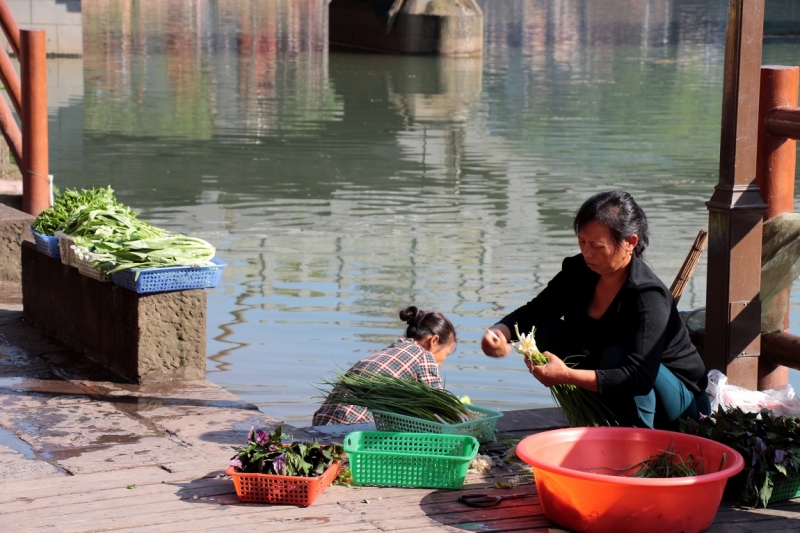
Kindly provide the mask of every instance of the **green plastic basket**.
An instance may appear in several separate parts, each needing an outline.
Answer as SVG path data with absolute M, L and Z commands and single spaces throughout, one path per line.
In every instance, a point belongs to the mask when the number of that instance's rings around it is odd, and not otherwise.
M 792 499 L 800 497 L 800 475 L 791 475 L 787 478 L 775 472 L 769 472 L 768 477 L 773 481 L 773 491 L 767 503 L 769 504 Z M 747 477 L 747 472 L 746 470 L 729 479 L 724 492 L 724 498 L 734 500 L 738 499 L 743 492 Z
M 354 483 L 358 484 L 399 487 L 418 487 L 444 489 L 457 489 L 462 488 L 471 460 L 477 455 L 479 444 L 473 436 L 415 433 L 377 432 L 358 432 L 349 433 L 344 440 L 344 449 L 348 456 Z
M 428 433 L 466 435 L 474 437 L 481 443 L 494 440 L 494 434 L 498 419 L 504 415 L 500 412 L 476 406 L 470 404 L 465 406 L 470 410 L 484 416 L 481 419 L 457 424 L 450 424 L 440 423 L 418 418 L 380 410 L 371 410 L 377 431 L 419 433 Z
M 800 476 L 795 475 L 785 478 L 779 475 L 770 473 L 769 475 L 773 482 L 773 491 L 769 500 L 769 503 L 777 502 L 796 498 L 800 496 Z

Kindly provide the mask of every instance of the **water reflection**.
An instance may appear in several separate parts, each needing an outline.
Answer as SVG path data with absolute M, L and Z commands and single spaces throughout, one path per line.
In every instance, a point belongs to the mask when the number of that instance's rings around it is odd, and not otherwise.
M 562 257 L 578 253 L 570 226 L 573 210 L 591 193 L 614 186 L 628 189 L 646 209 L 653 228 L 648 258 L 656 273 L 669 285 L 699 229 L 707 225 L 706 201 L 717 180 L 725 4 L 722 0 L 482 1 L 486 29 L 484 57 L 476 60 L 329 52 L 324 0 L 162 0 L 138 1 L 84 0 L 84 91 L 53 116 L 51 147 L 54 172 L 61 186 L 103 186 L 110 183 L 122 198 L 156 224 L 209 239 L 228 263 L 221 286 L 209 294 L 209 377 L 272 415 L 302 423 L 310 421 L 318 376 L 385 346 L 403 331 L 395 313 L 410 303 L 440 310 L 454 320 L 462 340 L 443 368 L 448 387 L 485 405 L 510 409 L 550 403 L 548 392 L 532 382 L 517 357 L 491 361 L 480 353 L 477 342 L 484 328 L 535 293 L 559 270 Z M 770 63 L 794 62 L 800 50 L 795 39 L 768 39 L 763 50 Z M 683 297 L 682 308 L 703 305 L 706 273 L 702 261 Z

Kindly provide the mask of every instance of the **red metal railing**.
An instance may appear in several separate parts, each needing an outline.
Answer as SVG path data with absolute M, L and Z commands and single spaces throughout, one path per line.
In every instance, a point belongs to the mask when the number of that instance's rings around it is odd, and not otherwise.
M 35 216 L 50 205 L 50 193 L 47 100 L 46 53 L 45 30 L 21 30 L 4 0 L 0 0 L 0 24 L 14 54 L 19 59 L 21 76 L 17 75 L 8 53 L 0 47 L 0 79 L 22 124 L 21 131 L 5 99 L 0 98 L 0 130 L 22 174 L 23 180 L 23 211 Z

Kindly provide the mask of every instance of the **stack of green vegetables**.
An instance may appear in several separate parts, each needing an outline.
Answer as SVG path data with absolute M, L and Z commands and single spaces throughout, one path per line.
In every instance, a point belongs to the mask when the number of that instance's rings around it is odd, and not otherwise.
M 612 413 L 602 402 L 596 394 L 586 389 L 572 385 L 564 384 L 558 384 L 549 388 L 555 403 L 560 406 L 571 427 L 588 427 L 617 425 Z M 548 363 L 547 357 L 539 351 L 534 339 L 535 328 L 527 335 L 521 334 L 515 324 L 515 332 L 519 340 L 518 344 L 512 344 L 517 351 L 524 356 L 534 365 L 542 366 Z
M 33 222 L 32 229 L 43 235 L 54 236 L 57 231 L 64 231 L 73 214 L 89 206 L 118 206 L 113 194 L 113 189 L 109 188 L 98 188 L 80 191 L 68 189 L 62 194 L 56 190 L 56 196 L 54 204 L 40 213 Z
M 323 382 L 331 388 L 330 393 L 324 386 L 318 390 L 326 392 L 329 402 L 361 406 L 371 410 L 380 410 L 440 423 L 454 424 L 478 420 L 482 416 L 470 410 L 453 394 L 449 391 L 435 388 L 425 383 L 410 379 L 400 378 L 374 372 L 366 372 L 361 374 L 351 373 L 339 373 L 335 379 Z
M 112 188 L 108 187 L 77 191 L 68 189 L 62 194 L 58 194 L 53 206 L 41 212 L 32 226 L 35 231 L 51 236 L 60 231 L 74 238 L 76 254 L 83 259 L 92 261 L 94 267 L 105 273 L 110 273 L 126 269 L 133 269 L 140 270 L 146 268 L 205 265 L 214 257 L 215 249 L 211 244 L 201 239 L 178 235 L 170 235 L 168 231 L 153 226 L 140 218 L 136 211 L 118 202 L 114 196 Z

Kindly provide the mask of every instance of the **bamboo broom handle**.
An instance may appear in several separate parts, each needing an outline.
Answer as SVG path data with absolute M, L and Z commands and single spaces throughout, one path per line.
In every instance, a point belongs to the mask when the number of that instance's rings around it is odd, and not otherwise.
M 698 263 L 708 238 L 708 232 L 702 228 L 698 233 L 691 249 L 670 288 L 672 294 L 676 305 L 680 299 L 684 290 Z

